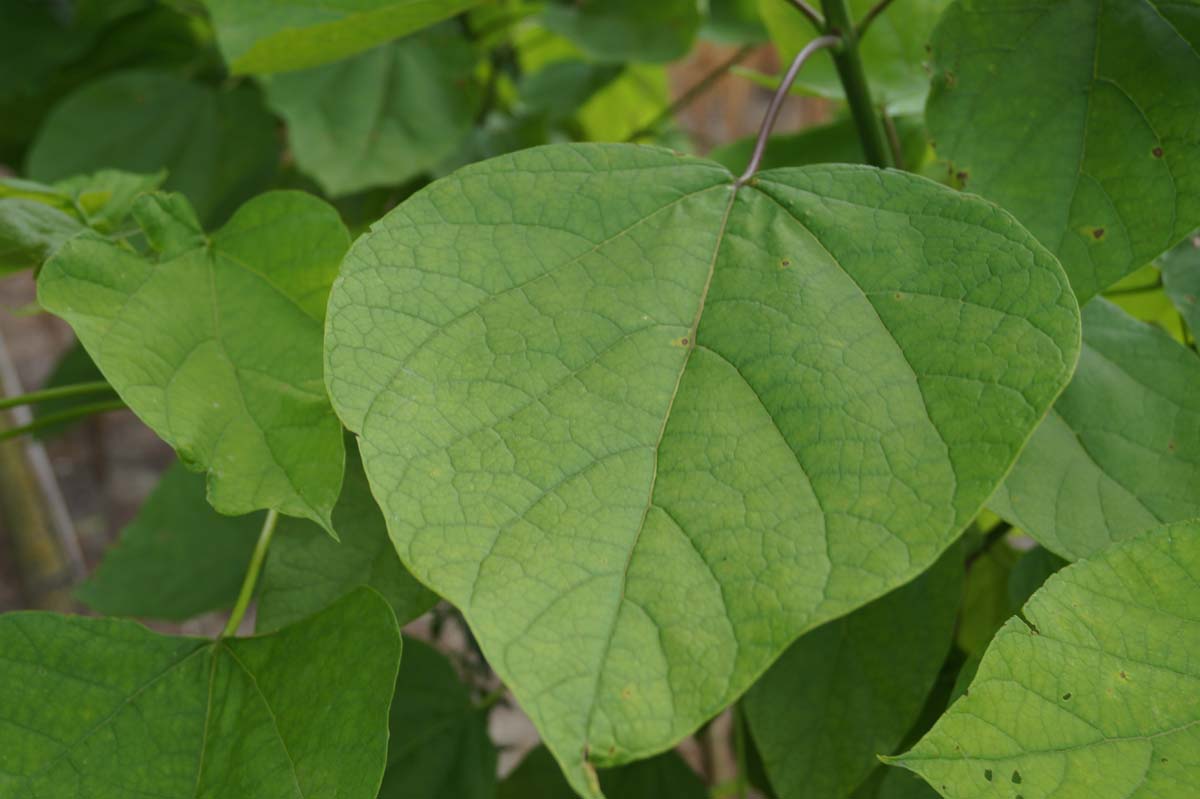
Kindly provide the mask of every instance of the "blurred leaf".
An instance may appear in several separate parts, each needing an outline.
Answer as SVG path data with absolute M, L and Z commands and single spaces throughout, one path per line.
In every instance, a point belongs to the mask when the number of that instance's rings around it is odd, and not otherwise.
M 1048 578 L 1069 563 L 1041 546 L 1036 546 L 1022 555 L 1010 572 L 1008 587 L 1009 603 L 1014 612 L 1024 604 L 1034 592 L 1040 588 Z
M 955 637 L 957 645 L 969 655 L 981 654 L 1003 623 L 1016 609 L 1010 602 L 1008 588 L 1012 571 L 1021 554 L 1008 545 L 1006 540 L 1001 538 L 977 553 L 970 562 L 963 588 L 963 600 Z
M 542 24 L 547 28 L 570 39 L 595 60 L 615 62 L 662 62 L 674 60 L 688 54 L 702 21 L 696 0 L 549 0 L 541 17 Z
M 98 614 L 141 617 L 181 621 L 206 612 L 233 607 L 263 520 L 263 513 L 236 517 L 218 515 L 206 502 L 204 478 L 176 463 L 166 472 L 133 521 L 123 530 L 119 542 L 107 551 L 96 572 L 76 589 L 76 596 Z
M 1105 300 L 1096 298 L 1083 308 L 1083 349 L 1075 376 L 1044 421 L 1039 426 L 1004 483 L 989 502 L 989 507 L 1052 551 L 1071 560 L 1090 556 L 1118 541 L 1167 522 L 1200 516 L 1200 359 L 1161 330 L 1135 320 Z
M 328 797 L 374 799 L 387 760 L 387 707 L 395 681 L 401 645 L 397 625 L 383 600 L 364 588 L 320 614 L 269 636 L 210 640 L 162 636 L 130 621 L 62 616 L 38 611 L 0 615 L 0 751 L 3 755 L 0 790 L 5 797 L 230 797 Z
M 1184 343 L 1186 327 L 1178 309 L 1164 289 L 1164 277 L 1157 264 L 1147 264 L 1116 283 L 1101 295 L 1134 318 L 1160 327 L 1177 341 Z
M 486 709 L 477 708 L 449 661 L 426 643 L 407 637 L 391 710 L 387 768 L 378 799 L 495 799 L 497 751 L 488 734 Z
M 604 792 L 614 799 L 706 799 L 708 791 L 703 782 L 675 752 L 671 751 L 645 760 L 640 760 L 618 768 L 599 770 L 599 781 Z M 561 770 L 548 749 L 540 746 L 527 754 L 516 769 L 500 784 L 496 799 L 578 799 L 564 778 Z
M 565 59 L 551 62 L 522 80 L 520 87 L 520 100 L 527 113 L 542 115 L 552 122 L 561 122 L 571 117 L 598 92 L 618 78 L 624 70 L 624 66 L 611 64 L 598 64 L 578 59 Z
M 757 0 L 709 0 L 709 15 L 701 32 L 703 36 L 725 44 L 743 44 L 765 42 L 768 38 L 768 32 L 760 15 Z
M 421 615 L 436 603 L 437 597 L 413 578 L 403 566 L 387 533 L 385 521 L 372 495 L 355 444 L 347 443 L 346 469 L 341 492 L 333 513 L 333 523 L 341 541 L 333 541 L 318 525 L 299 519 L 281 518 L 262 574 L 257 616 L 257 630 L 274 631 L 318 611 L 359 586 L 368 585 L 380 593 L 388 602 L 402 625 Z
M 752 733 L 778 799 L 844 799 L 878 766 L 877 753 L 893 753 L 921 713 L 952 643 L 954 627 L 963 588 L 962 550 L 953 545 L 927 573 L 843 618 L 828 623 L 798 639 L 748 692 L 744 702 Z
M 671 101 L 666 71 L 663 67 L 651 64 L 634 64 L 626 67 L 621 75 L 597 91 L 579 110 L 576 116 L 586 140 L 601 142 L 622 142 L 654 120 Z
M 435 24 L 478 5 L 483 0 L 204 0 L 212 15 L 221 49 L 233 74 L 270 73 L 309 68 L 340 60 Z
M 317 180 L 329 195 L 339 196 L 376 186 L 400 184 L 430 169 L 459 148 L 471 131 L 480 95 L 474 73 L 477 57 L 474 49 L 454 26 L 443 25 L 329 65 L 264 78 L 267 103 L 287 121 L 289 140 L 298 166 Z
M 21 197 L 0 197 L 0 276 L 7 272 L 39 267 L 68 239 L 86 228 L 76 218 L 45 203 Z
M 1186 238 L 1182 243 L 1159 259 L 1165 290 L 1190 330 L 1193 340 L 1200 334 L 1200 262 L 1200 231 Z
M 227 218 L 240 203 L 264 189 L 277 170 L 279 151 L 275 122 L 263 105 L 258 91 L 247 84 L 226 92 L 161 72 L 122 72 L 103 77 L 74 91 L 55 107 L 42 127 L 28 157 L 27 170 L 33 180 L 52 182 L 107 168 L 143 173 L 169 172 L 164 186 L 186 194 L 206 224 L 217 224 Z
M 781 134 L 770 138 L 761 166 L 762 170 L 822 163 L 864 163 L 864 158 L 859 138 L 852 119 L 844 118 L 830 124 L 809 128 L 793 134 Z M 928 144 L 920 116 L 905 116 L 894 119 L 906 169 L 915 170 L 924 162 Z M 750 136 L 725 145 L 710 152 L 707 157 L 722 164 L 737 175 L 745 168 L 750 160 L 757 136 Z

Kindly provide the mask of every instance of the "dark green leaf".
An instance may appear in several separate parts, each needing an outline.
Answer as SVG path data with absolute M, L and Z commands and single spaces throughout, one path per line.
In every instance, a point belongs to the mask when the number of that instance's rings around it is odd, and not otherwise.
M 563 59 L 551 62 L 524 79 L 520 85 L 520 99 L 525 110 L 529 113 L 542 115 L 552 122 L 561 122 L 569 118 L 599 91 L 617 79 L 625 68 L 620 64 L 598 64 L 580 59 Z
M 734 44 L 758 43 L 766 41 L 768 37 L 767 30 L 759 14 L 758 0 L 709 0 L 709 16 L 705 23 L 702 34 L 707 37 L 720 42 Z
M 560 145 L 529 150 L 468 167 L 416 194 L 373 227 L 349 252 L 329 306 L 326 373 L 336 410 L 361 441 L 364 464 L 401 557 L 417 577 L 462 609 L 491 663 L 528 712 L 578 790 L 596 794 L 589 764 L 613 765 L 667 748 L 742 693 L 796 637 L 893 589 L 928 568 L 978 511 L 1071 373 L 1078 341 L 1077 309 L 1060 266 L 1010 217 L 992 205 L 909 175 L 851 166 L 773 170 L 739 191 L 720 165 L 632 145 Z
M 1012 572 L 1021 555 L 1004 540 L 998 540 L 972 558 L 964 585 L 961 617 L 955 633 L 956 644 L 968 655 L 980 655 L 988 645 L 995 633 L 1018 608 L 1010 601 L 1009 586 Z
M 66 319 L 112 385 L 133 411 L 175 449 L 188 467 L 209 471 L 208 498 L 219 512 L 237 515 L 268 507 L 307 518 L 330 528 L 330 514 L 340 489 L 343 466 L 342 432 L 324 390 L 321 355 L 325 299 L 349 238 L 335 211 L 317 198 L 296 192 L 273 192 L 249 201 L 220 231 L 201 239 L 175 197 L 142 196 L 136 210 L 151 241 L 171 243 L 158 264 L 90 233 L 72 239 L 44 266 L 39 278 L 39 300 L 46 309 Z
M 607 794 L 618 799 L 704 799 L 709 795 L 705 785 L 676 753 L 668 752 L 648 759 L 635 762 L 619 768 L 603 770 L 599 774 L 600 783 Z M 518 767 L 500 784 L 497 799 L 575 799 L 576 795 L 566 780 L 550 752 L 544 747 L 538 747 L 526 755 Z
M 1200 231 L 1187 239 L 1160 259 L 1164 289 L 1185 321 L 1194 338 L 1200 334 Z
M 11 613 L 0 617 L 0 795 L 8 797 L 75 797 L 93 799 L 140 796 L 227 799 L 234 797 L 340 797 L 344 799 L 375 799 L 386 762 L 387 711 L 400 653 L 400 634 L 389 608 L 374 592 L 363 589 L 309 620 L 266 637 L 210 641 L 157 635 L 132 622 L 37 613 Z
M 0 197 L 0 276 L 6 272 L 39 267 L 72 236 L 86 229 L 84 225 L 72 216 L 45 203 L 21 197 Z
M 878 767 L 877 753 L 893 753 L 919 716 L 952 643 L 954 626 L 962 591 L 962 554 L 959 547 L 951 547 L 930 571 L 855 612 L 808 633 L 795 642 L 747 694 L 744 701 L 751 730 L 778 799 L 844 799 Z
M 176 464 L 165 473 L 159 484 L 91 577 L 76 589 L 76 596 L 92 609 L 104 615 L 131 616 L 173 620 L 184 620 L 205 612 L 233 607 L 262 522 L 262 514 L 236 517 L 219 516 L 206 502 L 204 478 Z
M 804 130 L 798 133 L 773 136 L 769 141 L 762 163 L 762 170 L 823 163 L 864 163 L 864 157 L 856 129 L 851 119 L 845 118 L 833 123 Z M 928 146 L 922 121 L 917 116 L 905 116 L 894 119 L 900 143 L 905 168 L 915 171 L 924 162 Z M 708 157 L 736 173 L 740 173 L 749 162 L 757 136 L 752 136 L 730 143 L 711 152 Z
M 1200 101 L 1200 26 L 1188 22 L 1200 9 L 1196 1 L 1124 0 L 1118 3 L 1046 0 L 960 0 L 948 9 L 933 36 L 933 86 L 926 117 L 940 156 L 950 161 L 969 191 L 980 193 L 1011 211 L 1063 263 L 1081 302 L 1160 255 L 1200 224 L 1200 126 L 1194 124 Z
M 60 359 L 44 385 L 44 389 L 59 388 L 78 384 L 104 381 L 103 375 L 82 346 L 77 341 Z M 66 413 L 95 403 L 98 396 L 89 394 L 80 396 L 60 398 L 41 402 L 33 409 L 35 417 L 42 418 L 48 416 Z M 78 419 L 39 429 L 35 434 L 38 438 L 49 439 L 61 433 L 83 419 Z
M 669 61 L 685 56 L 690 49 L 702 22 L 696 0 L 656 0 L 650 3 L 643 0 L 549 0 L 542 16 L 542 22 L 547 28 L 568 38 L 594 59 L 614 62 L 637 61 Z

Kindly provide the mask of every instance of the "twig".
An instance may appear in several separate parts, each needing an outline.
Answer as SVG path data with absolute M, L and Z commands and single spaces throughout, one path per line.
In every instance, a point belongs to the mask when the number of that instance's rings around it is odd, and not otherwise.
M 872 7 L 856 25 L 856 33 L 857 37 L 861 38 L 875 19 L 879 16 L 889 7 L 893 0 L 882 0 Z
M 824 17 L 818 11 L 803 0 L 789 0 L 790 3 L 805 16 L 809 19 L 818 32 L 824 32 L 826 28 L 826 23 Z
M 649 122 L 628 136 L 626 142 L 632 142 L 655 133 L 662 124 L 690 105 L 699 97 L 708 91 L 730 69 L 742 61 L 756 49 L 755 45 L 748 44 L 738 49 L 735 53 L 704 76 Z
M 823 35 L 811 41 L 798 53 L 778 86 L 765 114 L 750 161 L 742 175 L 737 180 L 735 185 L 739 187 L 746 184 L 758 170 L 765 152 L 766 146 L 785 99 L 800 70 L 812 55 L 820 50 L 838 47 L 842 42 L 841 36 Z

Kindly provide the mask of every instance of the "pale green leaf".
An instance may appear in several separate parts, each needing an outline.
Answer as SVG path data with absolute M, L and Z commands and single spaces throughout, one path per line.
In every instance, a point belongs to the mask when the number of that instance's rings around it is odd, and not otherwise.
M 1200 359 L 1159 329 L 1133 319 L 1103 299 L 1095 299 L 1083 309 L 1084 344 L 1077 374 L 1033 437 L 989 507 L 1055 553 L 1072 560 L 1093 555 L 1112 543 L 1168 522 L 1200 517 Z
M 654 62 L 669 61 L 685 56 L 691 47 L 702 21 L 696 0 L 565 0 L 549 0 L 540 20 L 545 27 L 568 38 L 594 59 L 618 62 L 633 61 Z
M 844 799 L 878 767 L 877 754 L 894 752 L 920 715 L 952 643 L 963 578 L 961 547 L 951 547 L 928 572 L 855 612 L 808 633 L 795 642 L 747 694 L 744 703 L 752 734 L 778 799 Z
M 246 85 L 225 92 L 166 73 L 132 71 L 115 73 L 86 84 L 58 103 L 38 132 L 25 164 L 30 178 L 49 183 L 106 168 L 142 173 L 169 172 L 165 187 L 186 194 L 206 223 L 222 223 L 242 202 L 266 187 L 276 170 L 279 156 L 275 121 L 266 110 L 256 88 Z
M 204 0 L 211 14 L 221 50 L 233 74 L 280 72 L 308 68 L 339 60 L 432 25 L 478 5 L 483 0 Z
M 7 272 L 39 267 L 71 237 L 86 229 L 84 225 L 71 215 L 43 202 L 22 197 L 0 197 L 0 276 Z
M 333 512 L 333 523 L 340 540 L 335 542 L 318 526 L 300 519 L 280 519 L 262 576 L 257 613 L 257 630 L 269 631 L 297 621 L 319 610 L 359 586 L 368 585 L 381 594 L 391 606 L 399 622 L 403 625 L 429 610 L 437 601 L 437 596 L 415 580 L 405 569 L 387 535 L 386 523 L 370 492 L 356 446 L 348 443 L 345 475 L 340 496 Z
M 1179 245 L 1160 259 L 1164 289 L 1186 323 L 1194 339 L 1200 332 L 1200 231 Z
M 920 774 L 947 799 L 1003 798 L 1048 799 L 1094 799 L 1099 796 L 1132 799 L 1189 799 L 1200 794 L 1200 600 L 1200 522 L 1187 522 L 1160 528 L 1124 542 L 1059 572 L 1003 627 L 985 655 L 969 690 L 912 750 L 893 761 Z
M 903 173 L 851 166 L 774 170 L 739 191 L 720 165 L 633 145 L 559 145 L 529 150 L 467 167 L 419 192 L 374 226 L 349 252 L 331 299 L 326 341 L 328 386 L 339 416 L 359 436 L 366 470 L 400 555 L 415 575 L 462 610 L 492 664 L 529 713 L 576 789 L 596 794 L 591 766 L 617 764 L 663 751 L 741 694 L 796 637 L 893 589 L 928 568 L 980 508 L 1069 376 L 1078 348 L 1078 314 L 1065 277 L 1053 258 L 997 207 Z
M 123 799 L 133 796 L 280 799 L 375 799 L 386 762 L 388 706 L 400 656 L 400 633 L 387 604 L 365 588 L 313 618 L 269 636 L 211 641 L 158 635 L 133 622 L 16 612 L 0 617 L 0 795 L 7 797 L 71 797 L 77 799 Z
M 960 0 L 948 9 L 933 36 L 933 84 L 926 117 L 940 156 L 966 177 L 965 187 L 1004 206 L 1061 259 L 1081 302 L 1158 256 L 1200 224 L 1200 127 L 1195 123 L 1200 102 L 1200 27 L 1186 22 L 1200 11 L 1198 0 L 1095 2 L 1051 0 Z
M 447 659 L 427 644 L 407 637 L 404 642 L 404 656 L 397 681 L 390 719 L 391 738 L 389 743 L 388 764 L 379 799 L 495 799 L 497 752 L 488 735 L 486 710 L 475 707 L 468 691 Z M 533 794 L 527 799 L 541 799 Z
M 174 448 L 188 467 L 207 471 L 209 500 L 218 511 L 236 516 L 266 507 L 308 518 L 330 529 L 330 515 L 340 489 L 344 459 L 342 432 L 324 391 L 321 357 L 324 302 L 349 238 L 334 209 L 313 196 L 291 191 L 264 194 L 243 206 L 225 226 L 190 249 L 184 248 L 191 222 L 181 222 L 178 203 L 147 195 L 138 201 L 139 219 L 155 222 L 156 239 L 172 241 L 174 247 L 157 264 L 99 236 L 84 234 L 71 240 L 45 265 L 38 280 L 39 300 L 45 308 L 68 321 L 103 373 L 132 410 Z
M 929 89 L 929 80 L 925 65 L 930 34 L 943 10 L 950 4 L 950 0 L 908 0 L 902 4 L 894 6 L 875 20 L 860 43 L 859 52 L 876 102 L 884 104 L 895 114 L 920 113 Z M 820 33 L 788 0 L 759 0 L 760 13 L 782 58 L 789 60 Z M 837 99 L 845 97 L 842 86 L 832 59 L 827 55 L 818 55 L 805 66 L 796 82 L 799 88 L 821 96 Z M 861 19 L 879 0 L 848 0 L 847 4 L 853 18 Z
M 260 514 L 232 517 L 219 515 L 206 503 L 204 479 L 176 463 L 165 474 L 131 523 L 123 530 L 119 542 L 105 553 L 104 559 L 90 578 L 75 589 L 76 596 L 94 611 L 107 615 L 132 616 L 182 621 L 208 611 L 226 609 L 233 606 L 263 520 Z
M 479 95 L 474 73 L 477 59 L 474 49 L 453 25 L 445 25 L 328 65 L 265 78 L 266 102 L 287 121 L 289 138 L 299 169 L 313 176 L 326 192 L 336 197 L 376 186 L 400 184 L 423 173 L 454 152 L 471 131 Z
M 606 793 L 620 799 L 706 799 L 708 792 L 703 782 L 675 752 L 668 752 L 658 756 L 599 772 L 599 780 Z M 500 784 L 496 799 L 571 799 L 577 795 L 564 778 L 553 756 L 545 747 L 538 747 L 527 754 L 515 770 Z

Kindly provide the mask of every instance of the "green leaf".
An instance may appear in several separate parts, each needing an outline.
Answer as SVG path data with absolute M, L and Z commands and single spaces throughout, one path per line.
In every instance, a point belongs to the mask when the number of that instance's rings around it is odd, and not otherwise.
M 521 81 L 519 97 L 523 108 L 527 113 L 543 115 L 551 122 L 561 122 L 570 118 L 596 94 L 621 76 L 625 68 L 617 64 L 599 64 L 576 58 L 566 58 L 550 62 Z
M 71 237 L 86 229 L 83 224 L 70 215 L 43 202 L 22 197 L 0 197 L 0 275 L 9 272 L 39 267 Z
M 132 616 L 181 621 L 209 611 L 231 608 L 236 600 L 262 521 L 261 515 L 229 517 L 216 514 L 205 500 L 204 478 L 176 464 L 169 469 L 131 523 L 123 531 L 117 545 L 107 551 L 98 569 L 76 589 L 76 596 L 95 612 L 107 615 Z
M 758 0 L 709 0 L 709 15 L 701 34 L 721 43 L 732 44 L 759 43 L 767 40 L 768 34 L 759 12 Z
M 1196 0 L 1168 4 L 1155 0 L 1128 0 L 1112 3 L 1047 0 L 960 0 L 948 9 L 933 36 L 933 86 L 926 117 L 940 156 L 952 162 L 954 171 L 967 175 L 966 187 L 1004 206 L 1061 259 L 1081 302 L 1158 256 L 1200 224 L 1200 128 L 1193 123 L 1200 102 L 1200 28 L 1187 22 L 1200 8 Z
M 864 163 L 865 159 L 855 126 L 851 118 L 844 118 L 829 124 L 810 128 L 797 133 L 777 135 L 770 138 L 762 163 L 762 170 L 825 163 Z M 902 116 L 894 119 L 899 139 L 905 168 L 915 171 L 925 160 L 928 147 L 922 120 L 919 116 Z M 740 173 L 750 161 L 757 136 L 751 136 L 722 146 L 709 153 L 708 157 L 736 173 Z
M 330 515 L 341 485 L 344 458 L 341 427 L 331 411 L 323 385 L 321 354 L 325 299 L 349 238 L 334 209 L 315 197 L 297 192 L 272 192 L 245 204 L 222 229 L 205 239 L 182 221 L 178 199 L 149 195 L 138 200 L 137 213 L 152 241 L 172 243 L 158 264 L 93 234 L 73 238 L 45 265 L 38 280 L 38 297 L 44 308 L 66 320 L 119 395 L 139 417 L 174 448 L 189 468 L 207 470 L 209 500 L 222 514 L 239 515 L 266 507 L 308 518 L 331 530 Z
M 479 94 L 473 74 L 477 59 L 473 48 L 453 26 L 440 27 L 332 64 L 265 79 L 267 103 L 288 122 L 289 139 L 299 168 L 312 175 L 329 195 L 338 196 L 372 187 L 402 183 L 430 169 L 457 149 L 471 131 Z
M 41 128 L 29 154 L 25 168 L 33 180 L 52 182 L 109 167 L 142 174 L 168 170 L 167 188 L 185 193 L 206 223 L 222 223 L 242 202 L 266 187 L 277 168 L 279 153 L 275 121 L 265 109 L 258 91 L 248 84 L 225 92 L 166 73 L 145 71 L 118 72 L 86 84 L 58 103 Z
M 1161 524 L 1200 516 L 1200 359 L 1159 329 L 1134 320 L 1106 301 L 1097 298 L 1083 308 L 1084 345 L 1076 376 L 1033 437 L 989 507 L 1055 553 L 1071 560 L 1091 556 L 1113 543 Z
M 744 701 L 752 732 L 778 797 L 844 797 L 865 785 L 878 767 L 877 753 L 895 751 L 903 740 L 915 740 L 910 731 L 927 716 L 930 724 L 945 704 L 927 708 L 938 701 L 937 685 L 951 644 L 963 581 L 961 547 L 951 547 L 929 572 L 861 609 L 801 637 L 748 693 Z
M 1200 266 L 1200 233 L 1197 233 L 1163 256 L 1160 260 L 1164 289 L 1185 321 L 1194 338 L 1200 334 Z
M 636 61 L 649 62 L 671 61 L 686 55 L 691 48 L 702 21 L 696 0 L 656 0 L 650 3 L 643 0 L 549 0 L 540 20 L 546 28 L 570 39 L 593 59 L 614 62 Z
M 1077 352 L 1078 314 L 1062 269 L 1016 222 L 993 205 L 903 173 L 848 166 L 769 171 L 740 191 L 720 165 L 633 145 L 559 145 L 528 150 L 465 168 L 419 192 L 374 226 L 349 252 L 330 302 L 326 374 L 335 409 L 360 440 L 365 467 L 399 553 L 414 575 L 462 609 L 491 663 L 530 715 L 578 791 L 596 794 L 590 766 L 627 762 L 668 748 L 742 693 L 798 635 L 884 594 L 928 568 L 988 498 L 1071 371 Z
M 850 799 L 937 799 L 938 795 L 928 784 L 917 775 L 905 770 L 881 766 L 873 772 L 871 778 L 850 796 Z
M 606 793 L 621 799 L 705 799 L 708 795 L 707 788 L 701 780 L 675 752 L 668 752 L 658 756 L 600 772 L 599 779 Z M 544 747 L 538 747 L 527 754 L 516 769 L 500 784 L 496 799 L 574 799 L 576 793 L 565 780 L 552 754 Z
M 375 799 L 386 761 L 388 705 L 400 655 L 400 632 L 385 602 L 365 588 L 311 619 L 266 637 L 210 641 L 157 635 L 132 622 L 37 613 L 11 613 L 0 616 L 0 796 L 97 798 L 143 796 L 217 798 L 234 797 L 340 797 L 344 799 Z
M 853 613 L 808 633 L 795 642 L 747 694 L 744 702 L 749 724 L 772 786 L 781 799 L 844 799 L 878 767 L 877 753 L 893 753 L 918 718 L 951 646 L 963 579 L 961 548 L 952 546 L 927 573 Z
M 1186 799 L 1200 793 L 1200 663 L 1195 656 L 1200 644 L 1200 522 L 1166 526 L 1113 547 L 1054 576 L 999 633 L 984 657 L 969 691 L 910 752 L 892 761 L 920 774 L 947 799 L 1023 796 L 1027 799 L 1089 799 L 1100 796 L 1133 799 Z
M 391 711 L 388 765 L 378 799 L 493 799 L 496 795 L 496 750 L 487 731 L 487 711 L 476 707 L 450 662 L 427 644 L 411 638 L 404 638 L 404 652 Z
M 909 0 L 901 6 L 895 6 L 877 18 L 861 41 L 859 49 L 865 72 L 869 79 L 874 101 L 886 105 L 894 114 L 912 114 L 921 112 L 930 86 L 925 64 L 928 58 L 926 47 L 935 24 L 951 0 Z M 793 5 L 785 0 L 759 0 L 759 11 L 781 56 L 789 60 L 820 33 Z M 818 55 L 804 67 L 796 83 L 800 89 L 825 97 L 843 100 L 844 92 L 832 59 L 824 55 Z M 846 0 L 853 18 L 860 19 L 876 4 L 878 0 Z
M 969 656 L 981 655 L 999 628 L 1021 606 L 1011 602 L 1009 588 L 1013 571 L 1022 556 L 1003 539 L 992 543 L 973 557 L 963 587 L 961 617 L 955 632 L 955 642 Z
M 333 511 L 333 524 L 341 539 L 335 542 L 318 526 L 299 519 L 281 519 L 263 571 L 257 609 L 257 630 L 261 632 L 280 628 L 314 613 L 359 586 L 369 585 L 387 600 L 401 625 L 420 616 L 436 604 L 438 598 L 408 573 L 388 538 L 385 520 L 371 494 L 355 444 L 347 445 L 346 469 L 340 497 Z
M 483 0 L 204 0 L 212 16 L 219 46 L 233 74 L 280 72 L 308 68 L 339 60 L 417 31 L 470 9 Z

